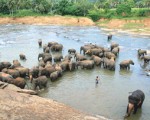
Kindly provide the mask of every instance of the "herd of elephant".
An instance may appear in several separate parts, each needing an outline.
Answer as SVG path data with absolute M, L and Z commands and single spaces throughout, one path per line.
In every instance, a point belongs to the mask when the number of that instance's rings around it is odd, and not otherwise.
M 26 82 L 26 78 L 30 79 L 30 80 L 33 85 L 33 89 L 37 88 L 41 89 L 47 85 L 48 80 L 49 78 L 52 82 L 53 81 L 62 76 L 65 71 L 73 71 L 80 68 L 81 69 L 91 69 L 95 67 L 93 66 L 98 66 L 105 69 L 111 70 L 115 70 L 116 62 L 115 62 L 118 56 L 119 52 L 119 44 L 115 43 L 111 43 L 110 48 L 106 48 L 95 44 L 87 44 L 83 46 L 80 47 L 80 52 L 77 52 L 74 48 L 68 49 L 68 55 L 64 56 L 62 55 L 63 45 L 57 42 L 47 42 L 49 43 L 43 45 L 41 40 L 40 38 L 38 42 L 39 48 L 43 48 L 43 52 L 38 54 L 38 61 L 39 61 L 37 66 L 33 66 L 31 69 L 21 66 L 19 60 L 13 60 L 13 63 L 5 61 L 1 62 L 0 63 L 0 80 L 6 82 L 13 84 L 21 88 L 24 88 L 27 83 Z M 146 50 L 143 50 L 139 49 L 138 51 L 138 55 L 141 60 L 142 58 L 146 64 L 150 61 L 150 56 L 148 56 Z M 120 65 L 120 69 L 124 69 L 128 70 L 130 69 L 130 65 L 134 65 L 134 62 L 131 60 L 124 60 L 118 65 Z M 26 56 L 24 54 L 20 54 L 20 60 L 27 60 Z M 112 38 L 112 36 L 108 36 L 108 40 Z

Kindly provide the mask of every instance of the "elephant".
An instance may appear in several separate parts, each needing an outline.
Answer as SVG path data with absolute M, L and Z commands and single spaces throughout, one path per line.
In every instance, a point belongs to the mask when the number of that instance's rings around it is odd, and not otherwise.
M 52 81 L 56 80 L 59 76 L 60 75 L 58 71 L 54 71 L 56 72 L 52 72 L 50 75 L 50 77 L 51 81 Z
M 103 59 L 103 64 L 104 68 L 108 69 L 109 70 L 115 70 L 115 61 L 113 57 L 110 59 L 109 59 L 105 57 Z
M 12 82 L 12 84 L 17 85 L 15 86 L 22 88 L 20 89 L 24 89 L 26 84 L 26 83 L 25 79 L 21 77 L 19 77 L 15 78 Z
M 39 47 L 42 47 L 42 39 L 39 39 L 38 42 Z
M 78 61 L 77 64 L 77 69 L 79 65 L 82 69 L 87 68 L 85 69 L 90 69 L 94 68 L 94 61 L 92 60 L 85 60 L 81 61 Z
M 25 77 L 29 77 L 29 68 L 24 68 L 26 67 L 18 66 L 20 67 L 16 67 L 15 70 L 18 70 L 20 74 L 20 77 L 27 78 Z
M 118 55 L 120 50 L 119 47 L 115 47 L 112 49 L 112 53 L 116 56 Z
M 50 47 L 51 51 L 62 51 L 63 47 L 63 45 L 61 44 L 55 44 Z
M 41 60 L 39 60 L 38 66 L 45 67 L 46 64 L 42 58 Z
M 13 78 L 21 77 L 20 76 L 20 74 L 18 70 L 14 69 L 7 69 L 6 67 L 5 71 L 3 68 L 3 72 L 10 74 Z
M 9 68 L 13 65 L 9 62 L 5 61 L 4 62 L 0 62 L 0 71 L 2 71 L 2 69 L 7 68 Z
M 112 39 L 112 34 L 109 34 L 107 37 L 107 39 L 108 41 Z
M 119 46 L 119 44 L 113 42 L 112 44 L 111 42 L 110 49 L 112 52 L 112 49 Z
M 43 48 L 44 53 L 50 53 L 50 47 L 46 46 L 48 47 Z
M 11 68 L 15 68 L 21 66 L 21 63 L 17 60 L 13 60 L 13 66 L 12 64 Z
M 31 83 L 33 83 L 34 87 L 33 87 L 34 89 L 35 91 L 38 86 L 40 90 L 41 89 L 45 87 L 47 87 L 48 79 L 46 76 L 39 76 L 39 77 L 32 80 L 31 79 Z
M 142 59 L 143 59 L 145 64 L 148 63 L 149 63 L 150 59 L 150 55 L 145 55 L 143 56 L 139 57 Z
M 134 65 L 134 62 L 131 60 L 124 60 L 121 62 L 120 62 L 119 66 L 120 64 L 120 69 L 128 69 L 129 71 L 130 67 L 130 63 L 132 65 Z
M 60 67 L 62 68 L 62 72 L 63 71 L 69 70 L 69 60 L 65 60 L 60 63 Z
M 35 66 L 30 69 L 29 70 L 29 77 L 31 81 L 33 78 L 37 78 L 39 75 L 39 67 L 37 66 Z
M 77 61 L 87 60 L 88 59 L 84 56 L 78 53 L 76 53 L 74 57 L 76 60 Z
M 55 41 L 51 42 L 48 42 L 48 47 L 51 47 L 53 45 L 58 44 L 58 42 L 53 42 Z
M 19 53 L 20 60 L 27 60 L 25 55 L 21 53 L 20 55 Z
M 63 58 L 62 54 L 56 54 L 52 56 L 54 57 L 53 58 L 54 62 L 60 62 Z
M 38 57 L 38 61 L 41 57 L 43 59 L 45 63 L 48 61 L 52 61 L 52 57 L 50 53 L 39 53 Z
M 103 53 L 102 49 L 98 48 L 95 48 L 87 50 L 85 54 L 92 55 L 100 56 L 100 54 L 104 54 Z
M 70 61 L 68 65 L 69 66 L 69 70 L 72 71 L 74 71 L 76 68 L 76 64 L 78 63 L 71 61 Z
M 14 79 L 11 75 L 3 72 L 0 72 L 0 81 L 9 83 L 13 83 L 12 82 Z
M 73 49 L 68 49 L 68 53 L 71 54 L 71 53 L 75 54 L 76 52 L 76 50 L 72 48 Z
M 104 52 L 104 57 L 108 57 L 106 58 L 111 59 L 112 57 L 116 59 L 116 55 L 114 53 L 110 52 Z
M 133 91 L 131 95 L 129 95 L 128 99 L 128 103 L 126 113 L 125 118 L 130 116 L 130 115 L 133 109 L 133 114 L 136 114 L 138 108 L 141 108 L 145 98 L 145 95 L 143 91 L 139 90 L 134 90 L 136 91 Z
M 66 55 L 62 61 L 69 61 L 73 58 L 72 57 L 69 53 L 69 55 Z
M 147 55 L 147 51 L 146 50 L 138 49 L 138 57 L 140 57 L 146 55 Z
M 96 66 L 100 65 L 101 67 L 102 59 L 100 57 L 93 55 L 91 56 L 91 60 L 94 60 L 95 65 L 98 65 Z
M 88 51 L 87 50 L 94 48 L 95 48 L 95 46 L 91 44 L 86 45 L 82 46 L 80 48 L 80 55 L 83 50 L 83 55 L 86 55 L 84 54 Z

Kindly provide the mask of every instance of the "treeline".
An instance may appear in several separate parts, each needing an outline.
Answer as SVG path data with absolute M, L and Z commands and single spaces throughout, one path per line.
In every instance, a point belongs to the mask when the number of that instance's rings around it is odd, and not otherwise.
M 3 16 L 5 15 L 9 16 L 25 16 L 44 15 L 56 15 L 56 14 L 60 15 L 64 15 L 83 16 L 87 16 L 91 18 L 95 21 L 101 18 L 124 17 L 129 17 L 140 16 L 144 17 L 146 16 L 150 16 L 150 0 L 0 0 L 0 15 Z

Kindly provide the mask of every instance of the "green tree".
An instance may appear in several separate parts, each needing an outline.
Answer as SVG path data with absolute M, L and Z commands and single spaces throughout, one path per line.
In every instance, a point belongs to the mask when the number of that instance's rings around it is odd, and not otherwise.
M 119 16 L 129 16 L 131 13 L 131 9 L 130 5 L 126 4 L 122 4 L 124 3 L 120 4 L 117 6 L 117 7 L 116 11 Z

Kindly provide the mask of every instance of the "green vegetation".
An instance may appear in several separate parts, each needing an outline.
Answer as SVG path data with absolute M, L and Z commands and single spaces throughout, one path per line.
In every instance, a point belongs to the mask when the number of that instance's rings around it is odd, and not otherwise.
M 61 15 L 84 16 L 89 17 L 95 21 L 99 20 L 101 18 L 108 18 L 106 19 L 114 18 L 118 18 L 145 17 L 149 17 L 150 15 L 150 1 L 148 0 L 0 0 L 0 15 L 1 17 L 10 16 L 17 17 L 30 16 L 34 16 L 53 15 Z
M 131 28 L 137 29 L 141 29 L 139 28 L 144 27 L 144 24 L 140 23 L 126 23 L 123 27 L 123 29 L 133 29 Z

